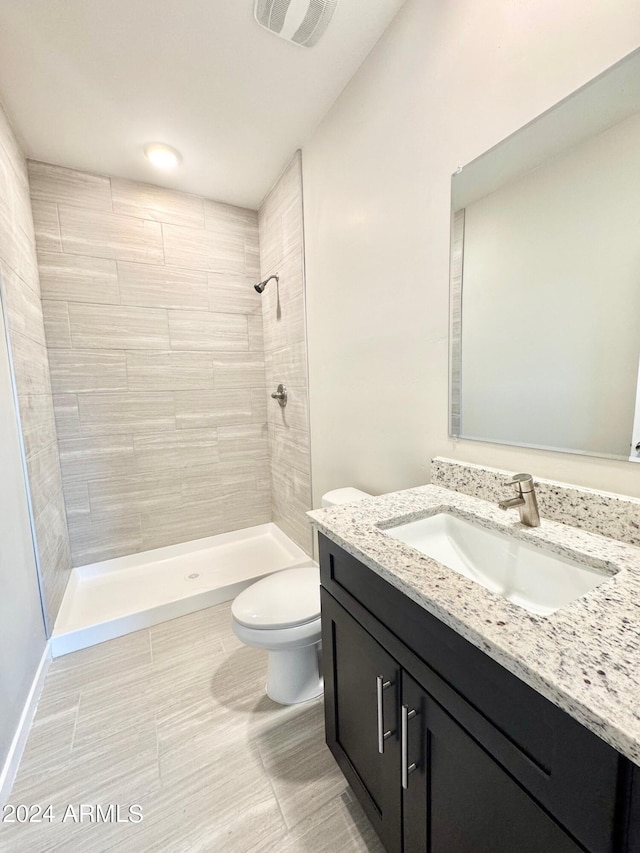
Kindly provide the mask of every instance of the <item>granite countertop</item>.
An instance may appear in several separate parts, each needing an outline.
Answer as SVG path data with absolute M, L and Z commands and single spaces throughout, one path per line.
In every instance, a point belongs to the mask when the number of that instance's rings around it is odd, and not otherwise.
M 543 518 L 539 528 L 523 527 L 515 511 L 505 512 L 487 501 L 437 486 L 429 485 L 308 513 L 315 528 L 562 709 L 636 764 L 640 765 L 640 548 Z M 557 554 L 600 569 L 607 576 L 604 582 L 574 602 L 545 617 L 532 614 L 386 534 L 379 528 L 415 520 L 445 510 L 533 544 L 540 543 Z

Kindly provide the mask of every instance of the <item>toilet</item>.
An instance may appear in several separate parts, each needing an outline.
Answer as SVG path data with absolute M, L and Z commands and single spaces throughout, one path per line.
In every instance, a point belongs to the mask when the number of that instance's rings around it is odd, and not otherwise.
M 322 695 L 323 683 L 319 662 L 321 643 L 320 597 L 320 579 L 318 566 L 310 566 L 279 571 L 256 582 L 239 594 L 232 604 L 232 628 L 237 637 L 247 645 L 268 650 L 267 695 L 278 704 L 288 705 L 308 701 Z M 322 507 L 335 506 L 363 499 L 371 495 L 351 487 L 330 491 L 322 497 Z

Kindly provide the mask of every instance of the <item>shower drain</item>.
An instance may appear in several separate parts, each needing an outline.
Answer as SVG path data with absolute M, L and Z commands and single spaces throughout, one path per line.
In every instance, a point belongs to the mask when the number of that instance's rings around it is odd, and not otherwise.
M 195 579 L 201 576 L 200 575 L 199 573 L 192 573 L 188 575 L 187 574 L 186 579 Z

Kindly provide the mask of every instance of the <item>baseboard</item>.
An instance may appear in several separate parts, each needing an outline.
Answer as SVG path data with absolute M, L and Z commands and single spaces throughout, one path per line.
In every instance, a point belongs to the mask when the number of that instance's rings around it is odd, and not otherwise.
M 48 641 L 37 669 L 13 739 L 4 765 L 0 773 L 0 808 L 7 802 L 16 776 L 43 687 L 46 674 L 52 659 L 51 654 L 50 644 Z

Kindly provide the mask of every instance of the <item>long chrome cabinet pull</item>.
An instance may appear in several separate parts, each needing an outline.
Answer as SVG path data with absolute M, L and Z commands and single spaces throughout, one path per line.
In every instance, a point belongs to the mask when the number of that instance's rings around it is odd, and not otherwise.
M 417 715 L 416 709 L 409 711 L 408 705 L 401 705 L 401 775 L 402 789 L 408 790 L 409 775 L 418 768 L 414 762 L 409 766 L 408 759 L 408 721 Z
M 384 743 L 391 735 L 392 731 L 385 731 L 384 722 L 384 713 L 383 692 L 394 683 L 390 681 L 385 681 L 383 676 L 377 676 L 376 680 L 377 694 L 377 722 L 378 752 L 384 755 Z

